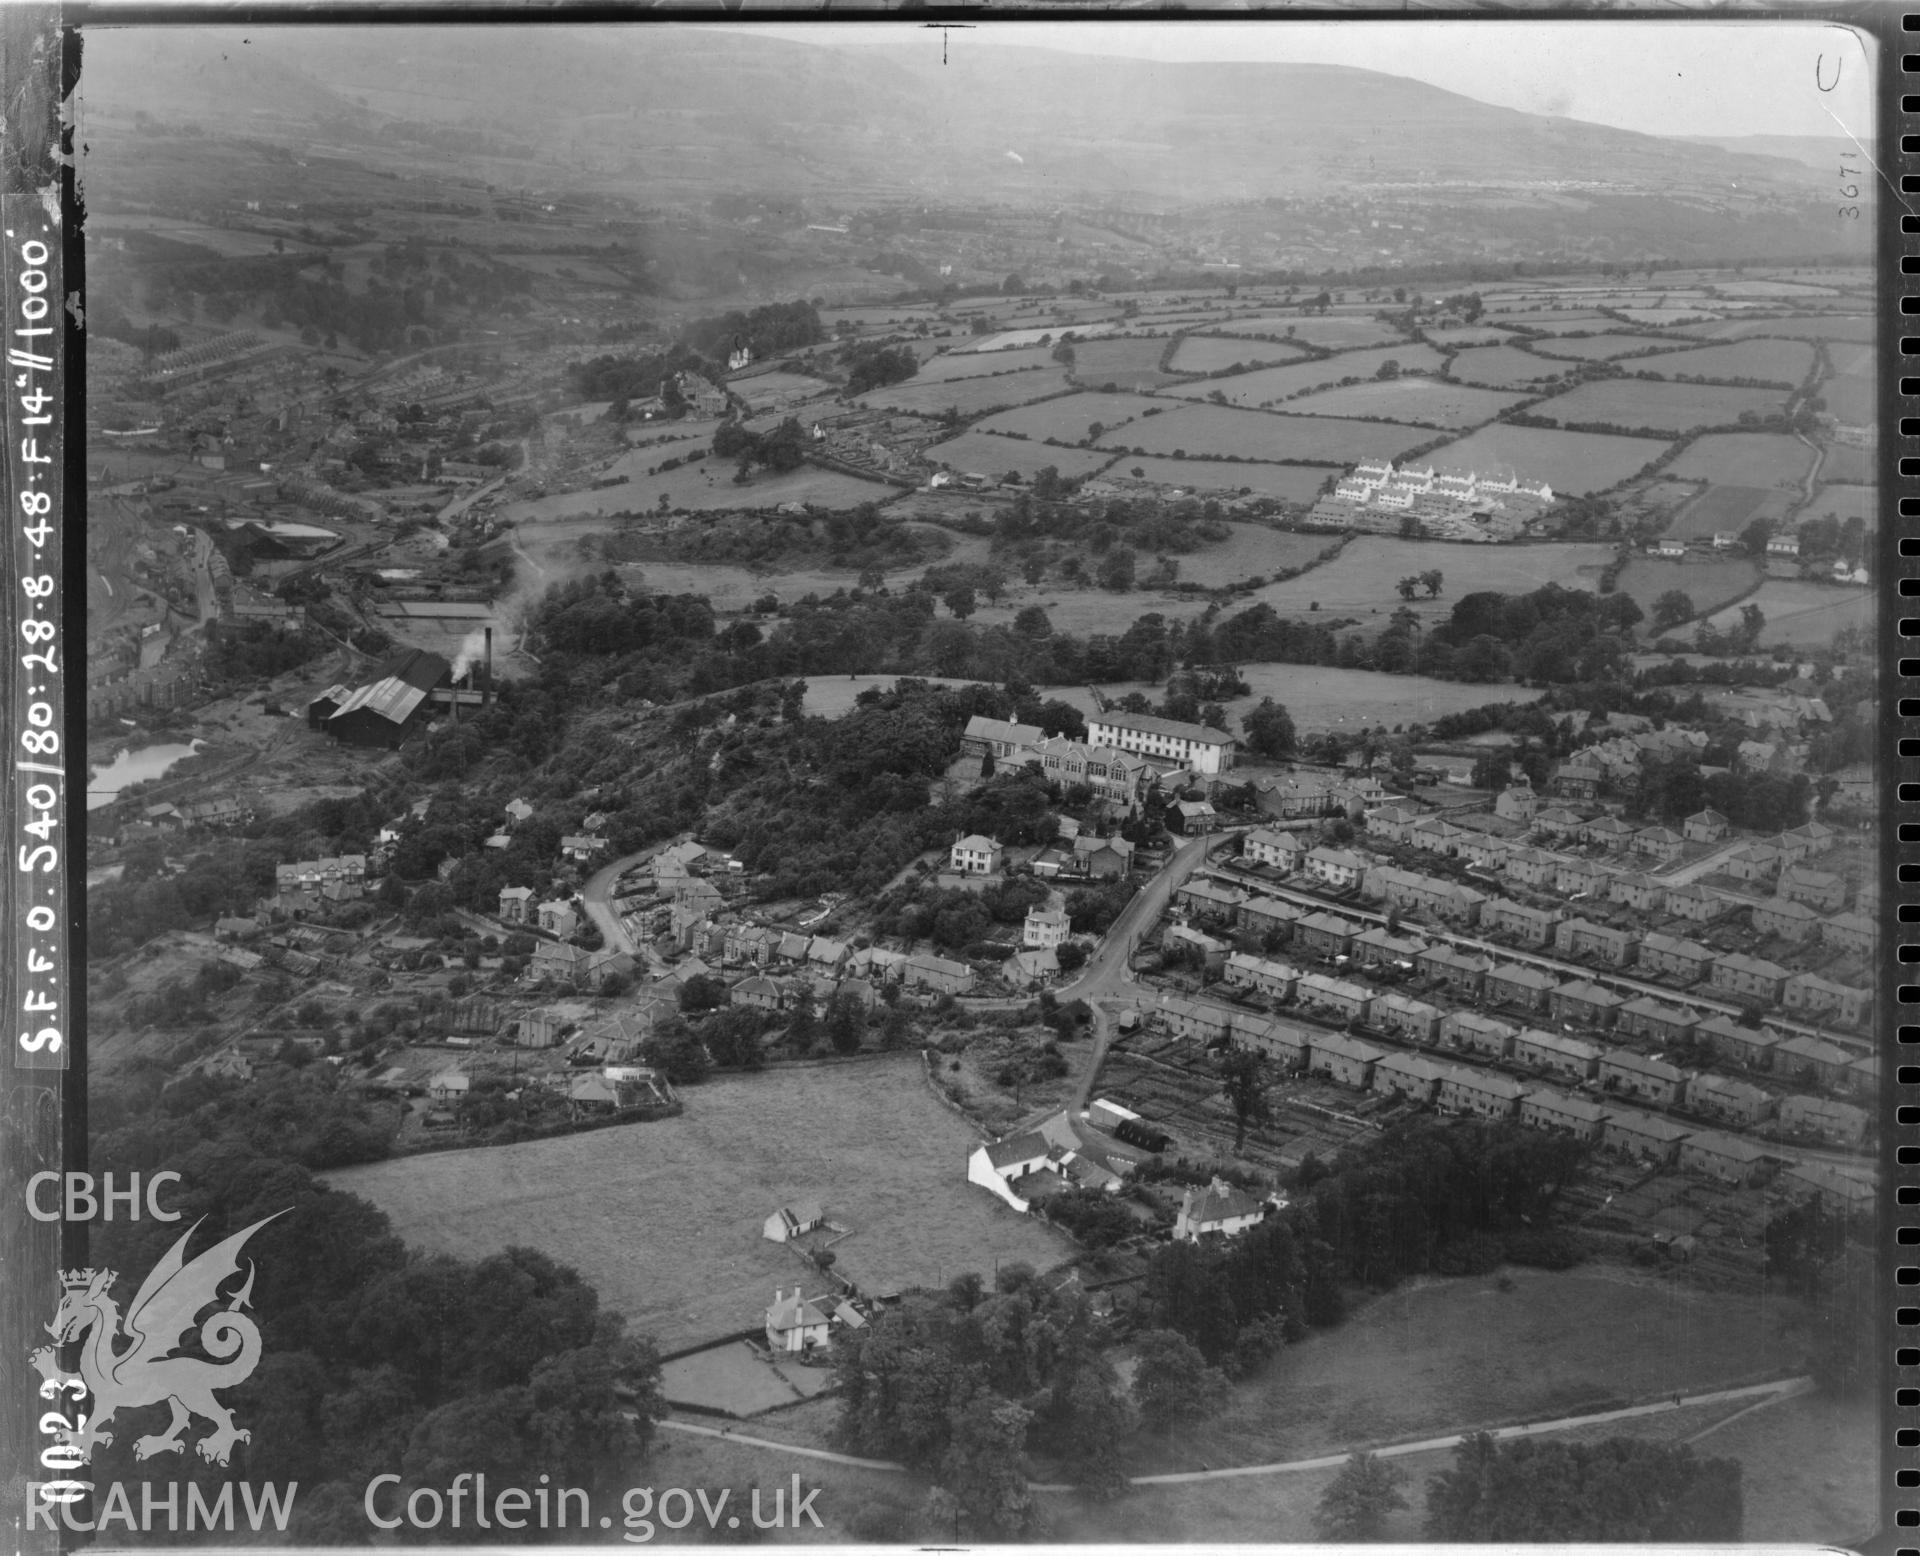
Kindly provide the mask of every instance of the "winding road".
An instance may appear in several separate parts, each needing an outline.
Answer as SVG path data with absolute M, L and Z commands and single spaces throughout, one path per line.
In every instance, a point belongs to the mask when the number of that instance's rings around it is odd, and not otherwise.
M 1673 1394 L 1648 1403 L 1488 1429 L 1488 1436 L 1502 1441 L 1630 1420 L 1697 1406 L 1746 1402 L 1747 1411 L 1812 1392 L 1813 1380 L 1805 1375 L 1770 1382 L 1689 1395 Z M 1291 1474 L 1340 1467 L 1361 1449 L 1349 1448 L 1340 1452 L 1308 1458 L 1225 1468 L 1130 1477 L 1127 1484 L 1137 1487 L 1175 1485 L 1213 1480 Z M 863 1458 L 673 1419 L 660 1420 L 662 1429 L 729 1441 L 791 1455 L 888 1473 L 908 1473 L 906 1465 L 891 1461 Z M 1378 1458 L 1394 1458 L 1452 1449 L 1478 1428 L 1365 1449 Z M 1033 1493 L 1070 1494 L 1078 1488 L 1062 1483 L 1028 1483 Z

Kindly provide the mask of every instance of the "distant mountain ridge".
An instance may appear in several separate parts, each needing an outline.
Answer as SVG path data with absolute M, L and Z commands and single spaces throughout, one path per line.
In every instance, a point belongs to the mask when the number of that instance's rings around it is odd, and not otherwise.
M 944 66 L 931 36 L 904 28 L 901 44 L 839 48 L 691 26 L 447 28 L 112 29 L 88 35 L 83 89 L 89 101 L 273 138 L 305 119 L 337 117 L 469 126 L 513 136 L 561 162 L 585 137 L 600 155 L 631 160 L 642 197 L 703 179 L 804 195 L 834 189 L 997 201 L 1104 199 L 1182 203 L 1318 193 L 1342 186 L 1529 188 L 1600 185 L 1680 198 L 1733 185 L 1809 199 L 1826 187 L 1800 154 L 1772 144 L 1678 140 L 1496 107 L 1404 77 L 1341 66 L 1251 63 L 1161 63 L 953 39 Z

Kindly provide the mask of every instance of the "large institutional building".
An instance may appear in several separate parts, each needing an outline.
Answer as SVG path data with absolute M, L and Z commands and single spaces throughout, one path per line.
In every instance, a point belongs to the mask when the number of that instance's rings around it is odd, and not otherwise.
M 1555 499 L 1548 483 L 1523 481 L 1513 474 L 1483 477 L 1476 472 L 1439 474 L 1431 465 L 1396 468 L 1389 461 L 1358 464 L 1310 514 L 1307 521 L 1319 527 L 1364 529 L 1397 534 L 1408 516 L 1418 521 L 1422 533 L 1438 538 L 1482 541 L 1512 538 Z
M 1234 737 L 1218 729 L 1149 715 L 1109 711 L 1088 719 L 1088 741 L 1140 756 L 1161 767 L 1183 767 L 1200 774 L 1217 774 L 1233 768 Z

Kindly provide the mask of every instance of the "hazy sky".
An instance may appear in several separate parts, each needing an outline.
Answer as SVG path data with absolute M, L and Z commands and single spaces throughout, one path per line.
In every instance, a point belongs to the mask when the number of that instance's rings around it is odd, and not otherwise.
M 1170 60 L 1236 59 L 1349 65 L 1409 77 L 1492 104 L 1663 135 L 1844 135 L 1872 143 L 1871 39 L 1830 23 L 1759 21 L 1469 21 L 1440 22 L 1005 22 L 978 24 L 971 37 L 1081 52 Z M 810 42 L 897 42 L 912 24 L 769 25 L 764 30 Z M 965 48 L 970 32 L 954 29 L 947 46 Z M 929 51 L 940 48 L 939 32 L 923 33 Z

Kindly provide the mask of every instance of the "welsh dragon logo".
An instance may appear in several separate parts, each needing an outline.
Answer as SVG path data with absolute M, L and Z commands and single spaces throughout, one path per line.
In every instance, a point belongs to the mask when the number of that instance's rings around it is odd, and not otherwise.
M 197 1325 L 199 1344 L 213 1361 L 200 1356 L 170 1354 L 187 1340 L 204 1308 L 222 1301 L 218 1288 L 240 1272 L 240 1250 L 260 1228 L 278 1217 L 269 1215 L 188 1261 L 184 1249 L 201 1222 L 195 1222 L 158 1262 L 136 1294 L 124 1319 L 109 1294 L 117 1272 L 91 1269 L 62 1272 L 63 1294 L 49 1331 L 56 1344 L 32 1351 L 30 1361 L 46 1380 L 65 1386 L 83 1385 L 92 1398 L 92 1413 L 60 1437 L 90 1461 L 96 1445 L 112 1444 L 113 1434 L 101 1429 L 117 1413 L 166 1401 L 173 1415 L 166 1432 L 139 1437 L 133 1446 L 136 1460 L 184 1449 L 182 1435 L 197 1415 L 214 1426 L 194 1447 L 207 1462 L 226 1466 L 234 1444 L 251 1440 L 213 1393 L 242 1383 L 255 1369 L 262 1350 L 257 1323 L 240 1309 L 249 1304 L 255 1270 L 250 1260 L 242 1287 Z M 60 1367 L 55 1351 L 84 1335 L 77 1374 Z

